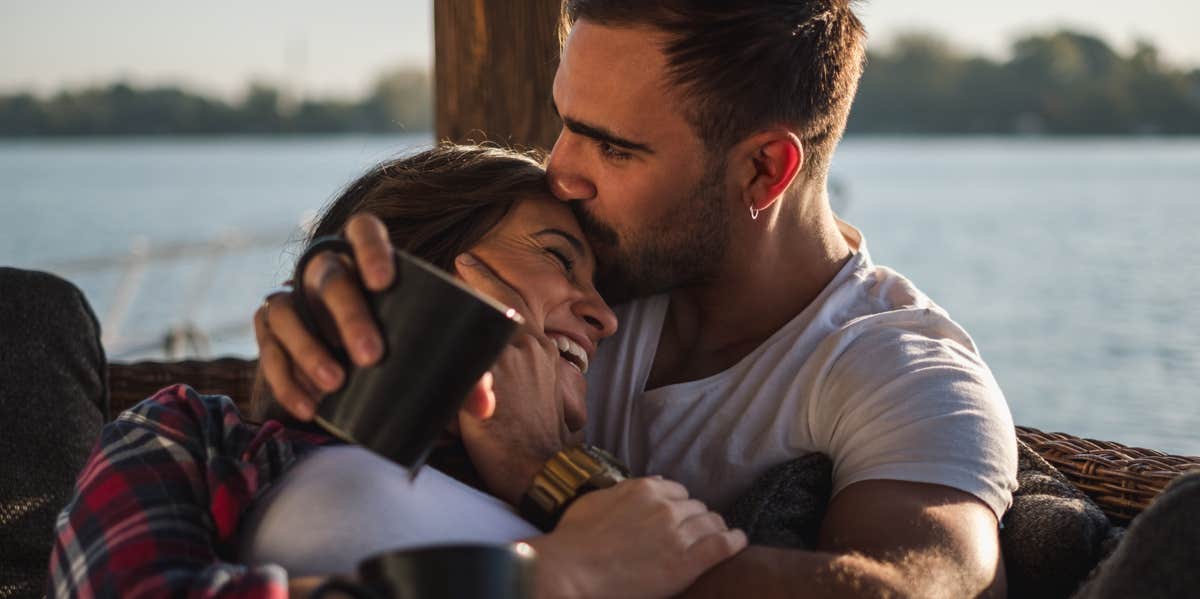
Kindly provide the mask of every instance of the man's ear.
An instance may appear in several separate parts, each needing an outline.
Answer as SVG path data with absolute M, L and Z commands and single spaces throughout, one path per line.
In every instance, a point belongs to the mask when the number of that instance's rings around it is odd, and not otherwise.
M 739 144 L 743 179 L 742 197 L 746 207 L 755 213 L 766 210 L 776 202 L 792 184 L 802 169 L 805 157 L 802 143 L 794 133 L 783 129 L 773 129 L 757 133 Z

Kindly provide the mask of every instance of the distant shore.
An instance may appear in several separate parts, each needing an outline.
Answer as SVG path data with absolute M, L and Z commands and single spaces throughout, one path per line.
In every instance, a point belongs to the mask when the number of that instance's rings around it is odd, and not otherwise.
M 1000 60 L 961 53 L 935 34 L 901 35 L 887 50 L 870 53 L 847 130 L 851 134 L 892 135 L 1116 135 L 1161 136 L 1200 135 L 1200 70 L 1163 63 L 1155 46 L 1143 41 L 1123 55 L 1099 37 L 1068 30 L 1022 36 L 1011 45 L 1010 57 Z M 431 75 L 424 70 L 402 69 L 383 74 L 366 97 L 351 100 L 294 98 L 266 83 L 251 84 L 242 100 L 230 102 L 178 87 L 139 87 L 123 82 L 40 97 L 27 93 L 0 94 L 0 138 L 208 136 L 419 133 L 433 128 Z

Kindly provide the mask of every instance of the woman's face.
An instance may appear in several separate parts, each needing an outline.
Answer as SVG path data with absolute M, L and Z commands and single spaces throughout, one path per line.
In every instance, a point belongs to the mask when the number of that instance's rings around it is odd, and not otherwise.
M 515 289 L 527 307 L 522 314 L 533 331 L 541 332 L 558 344 L 557 372 L 558 396 L 563 405 L 565 423 L 572 432 L 581 429 L 586 419 L 584 374 L 600 340 L 613 334 L 617 326 L 616 317 L 594 288 L 595 259 L 575 218 L 565 203 L 547 196 L 521 199 L 471 252 L 490 267 L 505 282 Z

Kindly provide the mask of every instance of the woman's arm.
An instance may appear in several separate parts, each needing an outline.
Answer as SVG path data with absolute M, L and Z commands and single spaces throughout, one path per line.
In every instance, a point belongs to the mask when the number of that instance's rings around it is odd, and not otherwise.
M 230 562 L 237 522 L 254 497 L 284 471 L 304 449 L 324 442 L 323 438 L 285 429 L 274 422 L 258 427 L 244 422 L 233 403 L 226 397 L 201 395 L 189 387 L 178 385 L 163 390 L 124 413 L 106 427 L 76 483 L 75 494 L 57 519 L 55 541 L 50 562 L 49 596 L 131 597 L 148 596 L 227 597 L 287 597 L 287 572 L 275 565 L 248 567 Z

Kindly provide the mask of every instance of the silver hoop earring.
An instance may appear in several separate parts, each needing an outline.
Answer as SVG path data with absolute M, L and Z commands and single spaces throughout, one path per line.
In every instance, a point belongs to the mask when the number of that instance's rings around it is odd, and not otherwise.
M 757 220 L 761 211 L 761 210 L 755 208 L 754 206 L 750 206 L 749 209 L 752 220 Z

